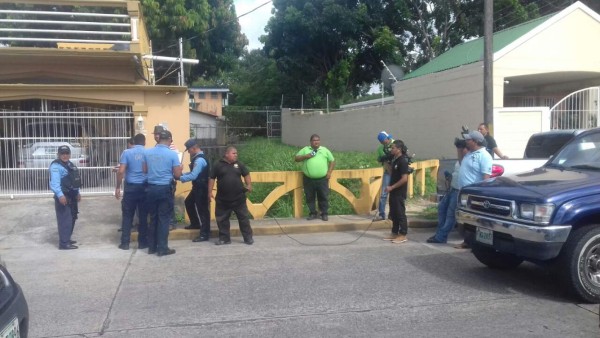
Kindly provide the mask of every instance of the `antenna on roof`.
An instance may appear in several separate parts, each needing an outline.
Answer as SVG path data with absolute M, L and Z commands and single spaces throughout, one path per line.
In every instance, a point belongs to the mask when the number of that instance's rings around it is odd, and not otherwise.
M 393 90 L 393 84 L 401 80 L 404 76 L 404 72 L 400 66 L 392 64 L 388 66 L 382 59 L 381 62 L 384 67 L 381 73 L 381 82 L 385 90 L 392 92 Z

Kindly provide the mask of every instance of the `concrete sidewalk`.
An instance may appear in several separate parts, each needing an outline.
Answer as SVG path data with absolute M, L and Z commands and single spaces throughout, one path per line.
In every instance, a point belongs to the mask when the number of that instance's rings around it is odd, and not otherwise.
M 32 240 L 40 244 L 56 245 L 58 238 L 56 227 L 56 218 L 54 210 L 54 202 L 52 198 L 30 198 L 26 199 L 4 200 L 0 205 L 0 245 L 5 246 L 12 246 L 30 245 Z M 256 236 L 328 232 L 340 232 L 391 229 L 392 224 L 389 220 L 373 222 L 373 215 L 330 215 L 327 222 L 318 219 L 309 221 L 304 218 L 297 219 L 291 218 L 251 220 L 251 225 Z M 121 227 L 121 203 L 112 196 L 84 196 L 81 201 L 79 218 L 75 226 L 74 237 L 79 243 L 119 243 L 121 235 L 117 230 Z M 420 218 L 423 210 L 428 207 L 436 204 L 425 200 L 410 200 L 407 204 L 407 214 L 410 228 L 436 227 L 437 220 L 428 220 Z M 190 240 L 198 236 L 198 230 L 187 230 L 183 229 L 187 223 L 178 224 L 178 228 L 170 232 L 169 240 Z M 240 236 L 237 220 L 231 220 L 232 236 Z M 211 223 L 211 237 L 217 238 L 217 226 L 214 219 Z M 137 241 L 137 232 L 133 232 L 131 241 Z M 2 240 L 10 236 L 11 240 L 10 244 Z
M 393 223 L 389 220 L 372 222 L 373 216 L 347 215 L 330 215 L 328 221 L 299 219 L 293 218 L 280 218 L 282 219 L 271 218 L 260 220 L 251 220 L 251 224 L 254 234 L 258 236 L 265 235 L 277 235 L 307 233 L 350 231 L 380 230 L 385 229 L 391 229 Z M 191 240 L 199 235 L 199 230 L 178 229 L 170 230 L 169 240 Z M 437 220 L 432 220 L 420 218 L 415 214 L 408 214 L 409 228 L 425 228 L 437 226 Z M 238 225 L 236 220 L 231 220 L 231 236 L 240 236 Z M 218 234 L 216 222 L 212 220 L 211 225 L 211 238 L 216 238 Z M 132 233 L 132 241 L 137 241 L 137 232 Z

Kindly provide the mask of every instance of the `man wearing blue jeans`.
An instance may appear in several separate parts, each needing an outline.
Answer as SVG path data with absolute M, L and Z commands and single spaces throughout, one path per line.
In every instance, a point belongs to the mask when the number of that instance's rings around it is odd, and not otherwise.
M 178 155 L 168 148 L 172 138 L 171 131 L 164 130 L 159 133 L 159 142 L 155 147 L 145 150 L 144 155 L 144 167 L 147 174 L 148 186 L 146 204 L 152 220 L 148 228 L 148 253 L 162 256 L 174 254 L 176 250 L 168 248 L 169 223 L 171 216 L 171 205 L 173 197 L 171 193 L 171 182 L 173 178 L 178 179 L 180 178 L 182 171 L 179 160 Z
M 122 203 L 122 226 L 121 241 L 119 248 L 123 250 L 129 250 L 131 231 L 134 216 L 137 208 L 139 218 L 138 237 L 138 249 L 143 249 L 148 247 L 147 240 L 147 210 L 145 205 L 147 180 L 146 175 L 143 171 L 143 163 L 145 147 L 145 136 L 142 134 L 137 134 L 133 139 L 134 143 L 133 147 L 125 150 L 122 154 L 120 160 L 120 165 L 117 174 L 117 180 L 115 192 L 115 196 L 117 200 L 121 197 L 121 184 L 124 180 L 123 198 Z
M 382 185 L 378 209 L 378 213 L 373 220 L 376 221 L 385 220 L 385 208 L 387 203 L 388 193 L 386 189 L 390 182 L 390 164 L 393 157 L 391 153 L 391 145 L 394 140 L 392 136 L 385 131 L 381 131 L 378 135 L 377 138 L 380 143 L 377 150 L 378 161 L 382 164 L 383 168 Z
M 438 205 L 438 227 L 435 235 L 426 240 L 429 243 L 446 243 L 449 234 L 455 226 L 456 219 L 455 215 L 457 204 L 458 193 L 460 189 L 458 177 L 459 176 L 460 164 L 463 158 L 468 152 L 465 140 L 456 138 L 454 144 L 457 150 L 458 159 L 456 163 L 452 174 L 450 177 L 450 187 Z

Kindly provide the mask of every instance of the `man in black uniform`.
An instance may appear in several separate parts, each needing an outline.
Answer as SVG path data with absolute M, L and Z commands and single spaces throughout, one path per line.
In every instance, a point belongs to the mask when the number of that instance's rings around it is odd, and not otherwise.
M 494 158 L 494 154 L 496 154 L 499 158 L 504 159 L 508 159 L 509 157 L 503 154 L 497 145 L 496 141 L 495 140 L 489 133 L 489 128 L 487 124 L 485 123 L 481 123 L 478 128 L 478 131 L 483 135 L 486 142 L 486 147 L 485 145 L 487 152 L 492 156 L 492 160 Z
M 230 244 L 230 218 L 232 211 L 236 214 L 241 232 L 244 239 L 244 243 L 250 245 L 254 243 L 253 234 L 248 215 L 248 211 L 246 203 L 246 192 L 252 192 L 252 185 L 249 171 L 242 163 L 237 161 L 238 154 L 236 148 L 232 147 L 228 147 L 224 156 L 213 166 L 209 181 L 208 189 L 211 199 L 213 199 L 213 187 L 217 179 L 217 190 L 215 214 L 216 219 L 219 230 L 219 238 L 215 245 Z M 243 176 L 245 183 L 245 187 L 241 180 Z
M 187 229 L 200 229 L 200 233 L 198 237 L 193 239 L 193 242 L 209 241 L 210 231 L 210 213 L 209 208 L 210 202 L 208 198 L 208 188 L 209 166 L 208 161 L 204 158 L 204 154 L 197 139 L 191 139 L 185 142 L 185 148 L 190 154 L 191 159 L 190 168 L 191 171 L 182 175 L 180 178 L 181 183 L 192 181 L 192 190 L 186 198 L 185 203 L 186 211 L 190 220 L 190 225 L 185 227 Z
M 391 218 L 393 223 L 391 235 L 383 239 L 390 241 L 395 244 L 399 244 L 407 241 L 407 234 L 408 226 L 406 214 L 405 201 L 407 197 L 407 186 L 409 171 L 407 149 L 402 140 L 396 140 L 392 143 L 391 152 L 394 157 L 391 163 L 391 170 L 390 185 L 385 188 L 389 195 L 389 206 Z
M 49 168 L 50 174 L 50 187 L 54 194 L 55 206 L 55 210 L 57 219 L 59 236 L 59 250 L 66 250 L 77 249 L 76 242 L 71 239 L 78 213 L 78 203 L 81 198 L 79 191 L 81 181 L 77 167 L 70 161 L 71 152 L 70 147 L 66 145 L 58 146 L 57 154 L 58 158 L 52 162 Z

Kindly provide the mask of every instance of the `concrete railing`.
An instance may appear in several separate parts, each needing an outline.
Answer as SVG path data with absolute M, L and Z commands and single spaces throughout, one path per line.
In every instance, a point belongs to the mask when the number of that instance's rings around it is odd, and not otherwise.
M 334 170 L 330 180 L 330 190 L 337 192 L 349 202 L 356 214 L 368 214 L 376 207 L 381 189 L 383 168 L 372 168 L 370 169 Z M 281 184 L 274 189 L 260 202 L 253 202 L 247 199 L 247 205 L 250 213 L 254 219 L 263 219 L 268 211 L 277 201 L 288 193 L 293 192 L 293 198 L 294 218 L 302 218 L 304 200 L 303 195 L 302 171 L 282 171 L 280 172 L 250 172 L 253 183 L 276 183 Z M 424 195 L 426 190 L 426 175 L 429 168 L 428 175 L 436 182 L 439 166 L 439 160 L 428 160 L 414 163 L 410 165 L 415 169 L 413 174 L 409 175 L 408 190 L 409 198 L 413 197 L 414 185 L 418 186 L 419 195 Z M 360 189 L 358 197 L 347 188 L 339 183 L 339 179 L 360 179 Z M 188 183 L 178 190 L 178 196 L 187 196 L 192 186 Z M 214 203 L 211 203 L 211 217 L 214 221 Z

